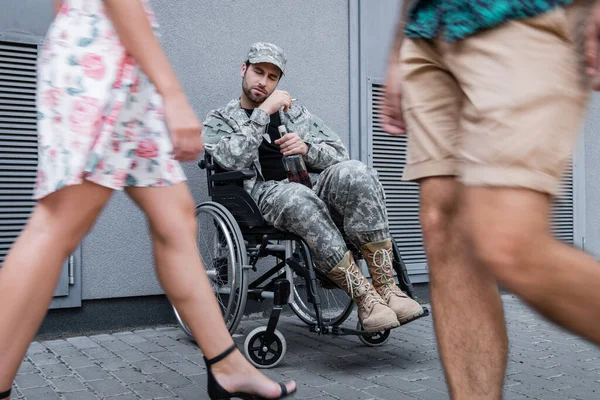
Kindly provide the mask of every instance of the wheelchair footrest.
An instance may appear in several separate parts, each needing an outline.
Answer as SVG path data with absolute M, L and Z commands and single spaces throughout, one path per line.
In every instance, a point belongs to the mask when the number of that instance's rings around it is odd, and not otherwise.
M 409 323 L 417 320 L 430 315 L 430 312 L 428 308 L 427 307 L 423 307 L 423 314 L 422 314 L 411 319 L 402 323 L 401 326 L 403 326 Z

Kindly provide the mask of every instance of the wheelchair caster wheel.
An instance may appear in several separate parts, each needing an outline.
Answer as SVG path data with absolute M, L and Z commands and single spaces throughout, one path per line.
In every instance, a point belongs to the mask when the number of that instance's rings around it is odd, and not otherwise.
M 365 332 L 361 335 L 358 336 L 359 340 L 364 344 L 371 347 L 375 347 L 380 346 L 386 343 L 389 339 L 391 335 L 391 329 L 387 329 L 380 332 Z M 359 321 L 357 324 L 357 330 L 364 330 L 362 325 Z
M 264 326 L 255 329 L 247 335 L 244 345 L 244 351 L 249 361 L 257 368 L 272 368 L 279 364 L 284 358 L 287 348 L 286 342 L 284 336 L 277 330 L 275 330 L 271 338 L 271 343 L 267 343 L 266 332 L 267 328 Z

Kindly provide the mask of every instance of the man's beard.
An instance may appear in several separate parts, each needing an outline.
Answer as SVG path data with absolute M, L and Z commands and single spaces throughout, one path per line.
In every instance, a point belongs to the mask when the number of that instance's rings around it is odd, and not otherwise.
M 249 88 L 245 79 L 243 81 L 242 88 L 244 93 L 249 100 L 253 103 L 257 105 L 261 104 L 268 98 L 269 94 L 265 90 L 265 94 L 259 95 L 253 92 L 251 87 Z M 261 88 L 261 90 L 264 90 L 264 89 Z

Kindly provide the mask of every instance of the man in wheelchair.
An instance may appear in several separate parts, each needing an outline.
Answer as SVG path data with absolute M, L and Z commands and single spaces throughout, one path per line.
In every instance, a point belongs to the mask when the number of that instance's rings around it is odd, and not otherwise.
M 224 107 L 210 112 L 205 120 L 203 132 L 206 150 L 220 167 L 226 170 L 254 169 L 257 176 L 245 182 L 244 187 L 255 200 L 266 222 L 283 231 L 294 233 L 304 239 L 310 248 L 315 267 L 348 293 L 357 305 L 359 318 L 365 331 L 376 332 L 395 327 L 422 314 L 424 309 L 400 289 L 393 279 L 392 242 L 388 226 L 384 190 L 378 180 L 377 172 L 358 161 L 350 160 L 347 150 L 337 134 L 284 91 L 275 90 L 285 71 L 286 57 L 281 48 L 269 43 L 257 43 L 252 45 L 245 62 L 241 67 L 242 85 L 241 97 L 233 100 Z M 312 188 L 299 183 L 290 182 L 282 161 L 284 156 L 300 155 L 308 169 Z M 373 284 L 368 281 L 357 266 L 352 253 L 347 246 L 344 236 L 359 249 L 367 263 Z M 277 129 L 283 124 L 288 132 L 282 137 Z

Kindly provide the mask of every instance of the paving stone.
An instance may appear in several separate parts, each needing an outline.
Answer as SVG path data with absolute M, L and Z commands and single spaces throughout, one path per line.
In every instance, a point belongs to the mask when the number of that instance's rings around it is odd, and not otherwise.
M 318 388 L 328 394 L 332 395 L 341 399 L 354 400 L 363 400 L 370 399 L 373 397 L 367 393 L 357 389 L 348 387 L 348 386 L 337 383 Z
M 99 360 L 112 358 L 116 357 L 114 353 L 106 349 L 99 347 L 95 348 L 91 348 L 83 349 L 82 352 L 91 359 L 94 360 Z
M 60 393 L 74 392 L 84 390 L 86 390 L 86 386 L 75 376 L 71 375 L 72 376 L 67 376 L 55 378 L 50 380 Z
M 157 329 L 148 329 L 144 330 L 137 330 L 133 332 L 144 337 L 148 339 L 149 338 L 157 337 L 165 335 L 163 334 L 165 333 L 155 330 Z
M 300 382 L 296 382 L 297 386 L 297 391 L 294 396 L 294 398 L 301 399 L 321 399 L 322 396 L 327 394 L 323 391 L 323 387 L 318 388 L 312 387 Z
M 130 367 L 131 364 L 128 363 L 119 358 L 114 357 L 116 358 L 103 359 L 98 361 L 99 365 L 104 369 L 108 371 L 115 371 L 121 369 Z
M 113 378 L 111 379 L 102 380 L 94 381 L 89 383 L 96 393 L 103 397 L 114 396 L 124 394 L 130 394 L 132 391 L 118 381 Z
M 173 371 L 167 371 L 154 374 L 148 375 L 156 381 L 171 388 L 177 388 L 193 384 L 193 382 L 189 379 L 184 376 Z
M 144 341 L 146 342 L 134 343 L 131 345 L 136 349 L 145 353 L 154 353 L 161 352 L 165 351 L 165 348 L 153 342 L 149 341 Z
M 70 393 L 66 393 L 62 396 L 67 400 L 97 400 L 101 398 L 97 396 L 91 391 L 87 390 L 86 391 L 82 391 Z
M 372 383 L 373 382 L 379 385 L 387 387 L 405 393 L 420 391 L 428 388 L 418 382 L 411 382 L 400 378 L 395 375 L 386 375 L 378 377 L 372 379 Z
M 447 393 L 448 391 L 447 385 L 446 385 L 445 381 L 431 377 L 429 379 L 419 380 L 418 384 L 435 390 Z
M 113 336 L 109 334 L 101 334 L 97 335 L 94 335 L 90 336 L 90 339 L 94 340 L 95 342 L 100 343 L 108 341 L 112 341 L 115 340 Z
M 167 334 L 165 333 L 173 332 L 178 330 L 178 328 L 174 326 L 162 326 L 164 327 L 159 327 L 155 328 L 157 332 L 158 331 L 161 332 Z
M 129 351 L 119 352 L 118 351 L 117 355 L 126 361 L 132 363 L 141 361 L 146 360 L 150 360 L 151 358 L 150 356 L 141 352 L 137 350 L 127 350 Z
M 111 374 L 126 384 L 145 382 L 151 380 L 151 378 L 134 369 L 123 369 L 111 372 Z
M 46 353 L 48 350 L 45 346 L 40 343 L 36 342 L 32 342 L 29 346 L 27 351 L 27 355 L 37 354 L 42 353 Z
M 63 362 L 73 368 L 78 368 L 85 367 L 94 366 L 95 364 L 92 360 L 87 357 L 83 355 L 79 356 L 69 357 L 62 357 Z
M 98 347 L 100 345 L 88 337 L 83 336 L 81 337 L 76 337 L 67 339 L 67 342 L 71 344 L 73 346 L 78 349 L 84 349 Z
M 48 381 L 38 374 L 33 373 L 31 374 L 25 374 L 19 375 L 15 378 L 15 382 L 21 391 L 22 390 L 32 388 L 48 386 L 49 385 Z
M 152 399 L 164 397 L 169 397 L 173 394 L 163 388 L 159 384 L 152 382 L 146 382 L 142 383 L 136 383 L 129 386 L 140 396 L 144 399 Z
M 68 376 L 73 373 L 63 364 L 50 364 L 48 365 L 43 365 L 39 367 L 40 371 L 44 374 L 46 378 L 54 378 L 64 376 Z
M 503 394 L 503 400 L 530 400 L 533 398 L 518 393 L 507 390 L 505 390 Z
M 188 361 L 170 364 L 169 363 L 169 368 L 170 368 L 185 376 L 196 375 L 205 371 L 205 367 L 201 367 Z
M 387 387 L 381 386 L 376 386 L 368 388 L 362 390 L 375 398 L 382 400 L 387 400 L 408 399 L 413 399 L 415 398 L 409 395 Z
M 147 338 L 151 341 L 163 347 L 176 346 L 180 344 L 179 342 L 167 336 L 158 336 L 160 337 L 155 337 Z
M 163 352 L 154 353 L 150 354 L 150 357 L 159 361 L 166 365 L 169 365 L 175 363 L 185 362 L 187 358 L 185 358 L 179 355 L 172 352 L 167 351 L 163 351 Z
M 209 398 L 207 392 L 203 389 L 195 385 L 190 385 L 178 388 L 171 389 L 179 398 L 187 400 L 208 400 Z
M 146 328 L 148 329 L 142 329 L 134 330 L 133 333 L 139 335 L 143 336 L 155 334 L 158 335 L 162 334 L 155 329 L 151 328 Z
M 36 371 L 35 368 L 29 361 L 25 360 L 21 363 L 21 364 L 17 373 L 20 374 L 24 374 L 31 373 Z
M 189 361 L 197 365 L 204 367 L 205 365 L 204 359 L 203 358 L 203 354 L 200 353 L 198 354 L 189 355 L 185 356 L 185 360 Z
M 127 333 L 121 334 L 123 335 L 117 334 L 114 335 L 124 342 L 130 344 L 130 345 L 140 343 L 147 342 L 148 340 L 144 337 L 140 335 L 133 333 L 125 332 Z
M 51 349 L 58 348 L 69 347 L 71 346 L 66 340 L 62 339 L 58 339 L 56 340 L 50 340 L 42 342 L 42 344 L 46 347 Z
M 301 382 L 311 387 L 320 387 L 329 385 L 335 382 L 309 371 L 303 370 L 295 371 L 284 373 L 290 379 Z
M 204 374 L 190 375 L 185 377 L 191 380 L 194 384 L 205 390 L 206 390 L 207 386 L 207 375 L 205 372 Z M 261 371 L 266 374 L 267 371 Z
M 43 387 L 27 389 L 22 390 L 22 393 L 26 399 L 41 400 L 60 400 L 60 398 L 51 387 L 47 386 L 48 387 Z
M 113 400 L 138 400 L 139 398 L 137 395 L 133 394 L 122 394 L 124 395 L 112 396 L 108 399 Z
M 52 352 L 58 356 L 63 357 L 70 357 L 83 356 L 83 353 L 82 353 L 76 348 L 70 345 L 62 347 L 51 348 Z
M 91 381 L 108 379 L 111 377 L 108 373 L 98 366 L 93 366 L 89 367 L 84 367 L 76 369 L 75 370 L 82 378 L 84 381 L 91 382 Z
M 33 354 L 28 356 L 29 360 L 35 365 L 38 366 L 51 364 L 55 364 L 59 363 L 59 361 L 56 356 L 48 352 L 44 352 L 46 353 L 41 353 Z
M 344 384 L 344 385 L 358 389 L 362 389 L 374 386 L 375 382 L 361 378 L 361 377 L 349 374 L 342 371 L 334 374 L 327 375 L 327 378 L 332 380 L 338 383 Z
M 443 392 L 440 392 L 436 390 L 432 389 L 424 389 L 426 390 L 415 392 L 411 392 L 410 395 L 419 399 L 424 400 L 448 400 L 449 398 L 448 394 Z
M 165 372 L 169 369 L 158 361 L 154 360 L 145 360 L 143 361 L 136 362 L 132 364 L 137 367 L 143 373 L 147 375 L 161 372 Z
M 126 351 L 135 351 L 136 349 L 128 344 L 120 340 L 118 340 L 112 339 L 114 340 L 100 342 L 103 347 L 113 352 L 118 353 Z
M 190 345 L 176 344 L 178 345 L 168 346 L 164 348 L 166 349 L 164 350 L 173 352 L 182 356 L 191 355 L 195 355 L 200 353 L 200 351 L 197 347 L 189 346 Z

